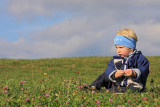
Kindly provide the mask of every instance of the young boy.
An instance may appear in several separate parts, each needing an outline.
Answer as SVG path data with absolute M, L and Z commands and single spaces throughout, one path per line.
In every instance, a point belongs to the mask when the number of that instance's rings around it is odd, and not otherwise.
M 133 91 L 144 91 L 146 83 L 147 78 L 149 73 L 149 62 L 146 57 L 142 55 L 141 51 L 138 51 L 136 48 L 136 43 L 138 40 L 136 35 L 134 31 L 128 28 L 124 28 L 126 29 L 119 30 L 114 40 L 114 44 L 116 48 L 117 54 L 117 56 L 113 56 L 113 59 L 108 63 L 107 68 L 104 73 L 101 74 L 89 87 L 95 86 L 96 89 L 100 90 L 102 86 L 103 87 L 106 87 L 106 89 L 112 90 L 116 92 L 125 92 L 128 88 L 132 90 Z

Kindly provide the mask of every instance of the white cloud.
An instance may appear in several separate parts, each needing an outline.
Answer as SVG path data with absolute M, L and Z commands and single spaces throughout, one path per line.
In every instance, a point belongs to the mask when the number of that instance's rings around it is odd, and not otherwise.
M 5 53 L 7 57 L 12 58 L 12 57 L 17 58 L 32 58 L 32 56 L 35 58 L 41 58 L 41 57 L 45 58 L 60 57 L 64 57 L 69 56 L 74 53 L 78 51 L 81 51 L 90 47 L 96 43 L 96 42 L 101 40 L 101 39 L 105 38 L 107 32 L 104 30 L 97 28 L 100 26 L 90 26 L 94 23 L 90 24 L 90 21 L 88 21 L 85 19 L 77 19 L 73 20 L 67 20 L 63 22 L 52 26 L 47 29 L 41 31 L 36 33 L 32 33 L 29 37 L 26 37 L 33 40 L 29 41 L 24 38 L 13 43 L 5 43 L 7 48 L 9 49 L 11 48 L 10 52 L 7 54 L 8 51 L 4 52 L 4 55 Z M 4 48 L 0 49 L 3 51 Z M 94 50 L 98 50 L 100 49 L 96 49 Z M 82 55 L 85 55 L 85 51 L 84 54 Z M 18 53 L 20 54 L 15 54 Z
M 63 21 L 55 23 L 54 22 L 52 26 L 46 27 L 40 31 L 27 31 L 28 36 L 21 38 L 15 42 L 5 42 L 1 40 L 0 45 L 1 57 L 3 56 L 11 58 L 36 58 L 57 57 L 61 57 L 81 55 L 112 55 L 116 55 L 115 50 L 113 44 L 113 39 L 117 31 L 122 28 L 127 27 L 133 28 L 137 34 L 139 39 L 138 43 L 138 47 L 147 55 L 156 55 L 160 54 L 158 46 L 160 45 L 159 41 L 160 37 L 156 35 L 160 33 L 158 28 L 160 27 L 159 18 L 160 15 L 159 12 L 160 7 L 159 6 L 160 2 L 157 0 L 149 1 L 151 0 L 140 0 L 132 1 L 122 0 L 118 1 L 104 0 L 99 1 L 97 0 L 9 0 L 7 5 L 10 13 L 18 20 L 26 22 L 32 20 L 33 22 L 38 20 L 36 19 L 41 16 L 46 17 L 51 20 L 55 20 L 59 18 L 64 19 Z M 29 23 L 32 24 L 32 22 Z
M 54 16 L 63 17 L 64 15 L 67 16 L 71 17 L 74 16 L 85 17 L 92 16 L 96 17 L 101 16 L 106 16 L 110 17 L 110 15 L 115 16 L 120 16 L 120 17 L 117 18 L 121 18 L 121 16 L 127 15 L 127 17 L 137 17 L 146 16 L 151 17 L 151 16 L 144 13 L 152 11 L 156 9 L 156 10 L 160 8 L 159 6 L 160 2 L 157 0 L 150 1 L 148 0 L 144 0 L 138 1 L 140 0 L 133 1 L 121 0 L 117 1 L 105 0 L 97 1 L 99 0 L 10 0 L 8 3 L 8 8 L 11 14 L 17 17 L 18 19 L 22 20 L 26 19 L 24 20 L 30 19 L 28 20 L 35 19 L 39 16 L 45 16 L 43 17 Z M 158 15 L 157 12 L 158 11 L 154 11 L 157 13 L 154 13 Z M 140 14 L 138 13 L 141 13 L 141 16 L 139 16 Z M 136 11 L 136 13 L 133 12 Z
M 140 50 L 144 50 L 142 51 L 147 55 L 160 55 L 160 51 L 159 48 L 160 44 L 159 39 L 160 41 L 160 36 L 158 36 L 160 33 L 159 27 L 160 29 L 160 23 L 156 22 L 156 23 L 152 21 L 149 21 L 143 24 L 139 24 L 135 25 L 134 24 L 132 25 L 128 25 L 130 26 L 134 29 L 137 35 L 139 40 L 138 41 L 138 47 Z
M 85 19 L 80 20 L 72 20 L 71 22 L 65 21 L 62 23 L 40 32 L 41 33 L 33 34 L 32 37 L 34 37 L 33 41 L 35 42 L 34 45 L 35 53 L 38 53 L 46 55 L 48 57 L 68 56 L 73 53 L 82 49 L 86 49 L 88 47 L 92 45 L 98 40 L 105 36 L 105 33 L 107 32 L 101 31 L 94 31 L 90 24 L 87 25 L 87 22 L 83 20 Z M 42 47 L 38 49 L 37 47 Z

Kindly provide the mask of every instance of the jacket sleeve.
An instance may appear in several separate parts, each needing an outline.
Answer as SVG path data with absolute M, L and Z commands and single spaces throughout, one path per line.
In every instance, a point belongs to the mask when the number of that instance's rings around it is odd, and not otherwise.
M 146 83 L 146 82 L 149 72 L 149 62 L 146 57 L 145 57 L 142 55 L 140 55 L 137 62 L 137 70 L 141 71 L 140 72 L 137 77 L 135 81 L 137 82 L 141 82 L 144 86 Z M 136 70 L 135 69 L 135 71 L 136 71 Z
M 108 79 L 109 79 L 113 82 L 116 82 L 116 79 L 114 77 L 115 72 L 117 71 L 114 65 L 114 61 L 113 60 L 115 59 L 110 59 L 112 60 L 108 63 L 107 68 L 105 71 L 106 74 Z

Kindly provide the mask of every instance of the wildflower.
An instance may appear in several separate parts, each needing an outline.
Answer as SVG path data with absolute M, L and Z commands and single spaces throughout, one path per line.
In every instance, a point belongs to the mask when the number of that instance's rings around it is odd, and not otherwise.
M 81 106 L 81 107 L 85 107 L 82 103 Z
M 113 102 L 114 101 L 110 98 L 109 97 L 109 102 Z
M 57 93 L 55 93 L 55 96 L 59 96 L 59 94 Z
M 140 98 L 144 101 L 148 101 L 150 99 L 146 97 L 144 97 Z
M 84 83 L 82 84 L 85 86 L 88 84 Z
M 47 75 L 47 73 L 44 73 L 44 75 Z
M 73 97 L 76 93 L 77 92 L 73 92 Z
M 49 97 L 49 94 L 45 94 L 45 97 Z
M 77 74 L 79 74 L 79 72 L 74 72 Z
M 142 99 L 143 103 L 147 104 L 147 101 L 150 99 L 146 97 L 142 97 Z
M 25 92 L 24 90 L 23 94 L 27 94 L 26 90 Z
M 100 103 L 99 105 L 96 106 L 99 107 L 100 107 Z
M 26 102 L 29 102 L 29 100 L 30 99 L 26 98 Z
M 96 104 L 100 104 L 100 101 L 98 100 L 96 100 Z
M 4 93 L 5 94 L 7 94 L 9 92 L 5 90 Z
M 97 87 L 93 86 L 92 85 L 91 89 L 95 89 Z
M 80 75 L 78 78 L 79 79 L 81 79 Z
M 35 98 L 32 98 L 32 102 L 34 103 L 35 102 Z
M 3 89 L 3 90 L 7 90 L 8 88 L 8 86 L 4 86 Z
M 23 91 L 23 88 L 20 89 Z
M 147 104 L 147 101 L 142 101 L 146 104 Z
M 77 84 L 76 86 L 75 84 L 75 88 L 78 88 Z
M 107 94 L 109 91 L 107 88 L 106 90 Z
M 20 81 L 21 84 L 26 83 L 26 81 Z
M 69 80 L 66 80 L 66 82 L 69 82 Z
M 82 94 L 80 98 L 83 99 L 84 99 L 84 96 Z
M 54 100 L 56 101 L 57 103 L 59 99 L 58 98 Z
M 70 101 L 66 101 L 66 104 L 70 103 L 68 102 Z
M 42 97 L 40 96 L 37 97 L 38 99 Z
M 128 103 L 132 102 L 130 101 L 132 100 L 128 100 Z
M 79 84 L 79 81 L 76 81 L 77 84 Z
M 84 87 L 82 86 L 77 87 L 81 89 Z
M 92 91 L 92 94 L 96 92 L 94 91 Z

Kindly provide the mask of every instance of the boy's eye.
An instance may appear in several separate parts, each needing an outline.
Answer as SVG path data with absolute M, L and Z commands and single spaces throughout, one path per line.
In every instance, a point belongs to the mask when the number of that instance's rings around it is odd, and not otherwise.
M 125 48 L 122 46 L 120 47 L 118 48 Z
M 116 49 L 120 48 L 124 48 L 124 46 L 116 46 Z

